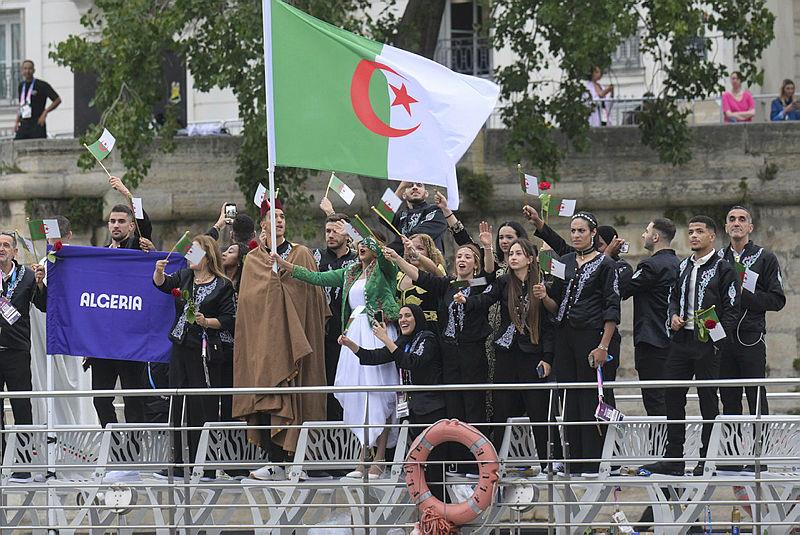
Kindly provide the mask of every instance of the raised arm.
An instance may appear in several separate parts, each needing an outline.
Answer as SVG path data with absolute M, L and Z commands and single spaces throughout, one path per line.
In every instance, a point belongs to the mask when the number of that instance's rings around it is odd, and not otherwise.
M 412 281 L 417 282 L 420 275 L 420 270 L 415 266 L 407 261 L 393 249 L 386 247 L 383 250 L 383 254 L 386 260 L 390 261 L 398 267 L 400 271 L 407 275 Z

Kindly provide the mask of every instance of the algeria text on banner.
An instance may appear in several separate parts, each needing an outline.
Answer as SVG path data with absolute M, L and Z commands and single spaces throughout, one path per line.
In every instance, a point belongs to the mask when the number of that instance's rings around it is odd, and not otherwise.
M 71 246 L 60 249 L 58 263 L 48 264 L 47 353 L 138 361 L 168 362 L 172 344 L 168 337 L 175 315 L 175 297 L 157 290 L 152 281 L 155 261 L 166 257 L 167 253 L 93 247 Z M 172 254 L 166 273 L 173 273 L 186 265 L 184 257 Z

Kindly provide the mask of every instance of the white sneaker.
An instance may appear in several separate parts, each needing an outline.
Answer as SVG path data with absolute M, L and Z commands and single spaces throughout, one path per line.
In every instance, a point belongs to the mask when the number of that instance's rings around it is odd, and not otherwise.
M 106 473 L 104 480 L 106 481 L 123 482 L 140 481 L 141 479 L 139 471 L 125 470 L 111 470 Z
M 353 470 L 345 475 L 346 478 L 355 479 L 363 479 L 363 472 L 359 470 Z
M 277 481 L 286 479 L 286 471 L 284 467 L 275 465 L 268 464 L 256 470 L 250 472 L 250 478 L 265 481 Z

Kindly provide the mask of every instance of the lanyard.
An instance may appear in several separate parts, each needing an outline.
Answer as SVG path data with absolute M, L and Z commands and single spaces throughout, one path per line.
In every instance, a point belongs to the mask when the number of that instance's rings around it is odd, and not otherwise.
M 18 269 L 14 268 L 12 271 L 11 277 L 6 291 L 6 297 L 10 300 L 13 295 L 15 289 L 17 285 L 18 275 Z
M 598 398 L 600 402 L 603 402 L 604 398 L 603 390 L 602 367 L 598 367 L 596 370 L 597 376 L 597 382 Z
M 19 102 L 21 107 L 24 104 L 30 104 L 32 92 L 34 88 L 35 84 L 35 78 L 31 82 L 30 86 L 27 86 L 27 83 L 23 81 L 22 84 L 22 89 L 20 92 Z M 27 88 L 27 95 L 26 92 L 26 86 Z
M 411 384 L 410 371 L 399 367 L 400 381 L 401 385 Z M 411 350 L 412 344 L 408 342 L 405 346 L 403 351 L 408 354 Z M 407 396 L 407 392 L 402 394 Z

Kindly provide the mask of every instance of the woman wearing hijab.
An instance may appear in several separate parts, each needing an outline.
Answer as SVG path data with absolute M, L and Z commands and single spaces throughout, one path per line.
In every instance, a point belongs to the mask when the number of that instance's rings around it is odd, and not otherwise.
M 618 355 L 608 350 L 620 319 L 619 279 L 615 262 L 609 257 L 596 251 L 597 220 L 593 214 L 581 211 L 573 216 L 570 225 L 570 236 L 574 251 L 561 256 L 560 260 L 565 266 L 565 279 L 556 278 L 550 291 L 541 283 L 534 286 L 534 296 L 542 301 L 546 309 L 556 316 L 557 329 L 554 367 L 559 382 L 595 382 L 598 368 L 603 369 L 613 361 L 618 361 Z M 598 459 L 602 451 L 605 427 L 599 433 L 597 425 L 568 425 L 566 432 L 570 446 L 570 459 Z M 597 391 L 593 389 L 567 389 L 565 393 L 565 422 L 595 422 L 594 413 L 598 403 Z M 570 473 L 597 472 L 599 464 L 595 461 L 571 463 Z M 606 403 L 613 403 L 607 397 Z
M 441 385 L 443 381 L 442 370 L 442 358 L 436 334 L 428 329 L 424 311 L 418 305 L 413 304 L 400 307 L 398 322 L 401 335 L 394 341 L 386 328 L 385 324 L 373 322 L 372 332 L 385 346 L 377 349 L 367 349 L 359 347 L 354 341 L 343 335 L 339 338 L 340 344 L 350 349 L 359 359 L 362 366 L 374 366 L 393 362 L 397 365 L 403 385 Z M 398 394 L 398 417 L 406 417 L 401 411 L 407 406 L 410 423 L 419 425 L 411 428 L 412 441 L 427 425 L 447 417 L 444 394 L 434 388 L 428 391 L 418 391 L 406 395 L 402 393 Z M 427 481 L 436 481 L 441 472 L 441 467 Z M 431 460 L 442 460 L 435 449 Z

